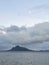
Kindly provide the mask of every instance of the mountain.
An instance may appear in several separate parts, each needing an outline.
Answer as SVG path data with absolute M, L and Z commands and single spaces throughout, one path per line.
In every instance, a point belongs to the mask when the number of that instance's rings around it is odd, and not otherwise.
M 26 51 L 37 52 L 49 52 L 49 50 L 31 50 L 24 47 L 18 46 L 16 46 L 14 47 L 9 50 L 0 50 L 0 52 L 4 52 L 15 51 Z
M 30 50 L 24 47 L 17 46 L 15 47 L 14 47 L 11 49 L 7 51 L 33 51 L 31 50 Z

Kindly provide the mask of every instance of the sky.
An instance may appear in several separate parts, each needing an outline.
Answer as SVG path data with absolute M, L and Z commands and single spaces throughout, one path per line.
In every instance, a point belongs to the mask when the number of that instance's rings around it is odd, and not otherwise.
M 30 49 L 35 50 L 46 50 L 44 49 L 49 50 L 49 22 L 43 22 L 45 23 L 40 23 L 36 24 L 33 28 L 33 26 L 31 27 L 21 26 L 21 27 L 14 25 L 7 27 L 0 27 L 0 50 L 4 50 L 7 49 L 5 50 L 12 48 L 13 46 L 17 46 L 18 45 L 23 46 Z
M 8 26 L 12 25 L 23 26 L 23 25 L 26 26 L 32 26 L 38 23 L 45 22 L 47 22 L 48 21 L 49 23 L 49 0 L 0 0 L 0 26 Z
M 16 45 L 19 45 L 24 46 L 28 48 L 36 50 L 45 49 L 49 49 L 49 0 L 0 0 L 0 47 L 1 51 L 3 49 L 8 49 Z

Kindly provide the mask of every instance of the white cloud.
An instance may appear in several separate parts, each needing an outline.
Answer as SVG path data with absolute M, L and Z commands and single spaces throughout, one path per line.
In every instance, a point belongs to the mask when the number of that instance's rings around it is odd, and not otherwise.
M 32 44 L 44 42 L 49 41 L 49 23 L 45 22 L 47 23 L 43 23 L 37 24 L 33 27 L 28 28 L 30 27 L 26 28 L 24 25 L 23 27 L 13 26 L 5 28 L 2 30 L 0 30 L 0 43 L 4 44 L 4 43 L 8 44 L 6 43 L 12 44 L 16 44 L 14 45 L 21 44 L 28 44 L 32 43 Z

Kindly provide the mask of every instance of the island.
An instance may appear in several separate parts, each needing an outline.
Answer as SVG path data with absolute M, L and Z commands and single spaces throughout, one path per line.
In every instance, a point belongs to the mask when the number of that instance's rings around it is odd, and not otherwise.
M 7 51 L 33 51 L 24 47 L 18 46 L 16 46 L 11 49 Z
M 25 51 L 36 52 L 49 52 L 49 50 L 33 50 L 20 46 L 17 46 L 13 47 L 11 49 L 7 50 L 1 50 L 0 52 L 11 52 L 16 51 L 14 52 L 19 51 Z

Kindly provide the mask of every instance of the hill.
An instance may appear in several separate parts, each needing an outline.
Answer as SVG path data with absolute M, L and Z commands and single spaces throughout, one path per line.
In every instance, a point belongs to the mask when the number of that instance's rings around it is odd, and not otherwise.
M 17 46 L 15 47 L 14 47 L 11 49 L 7 51 L 33 51 L 31 50 L 30 50 L 24 47 Z

